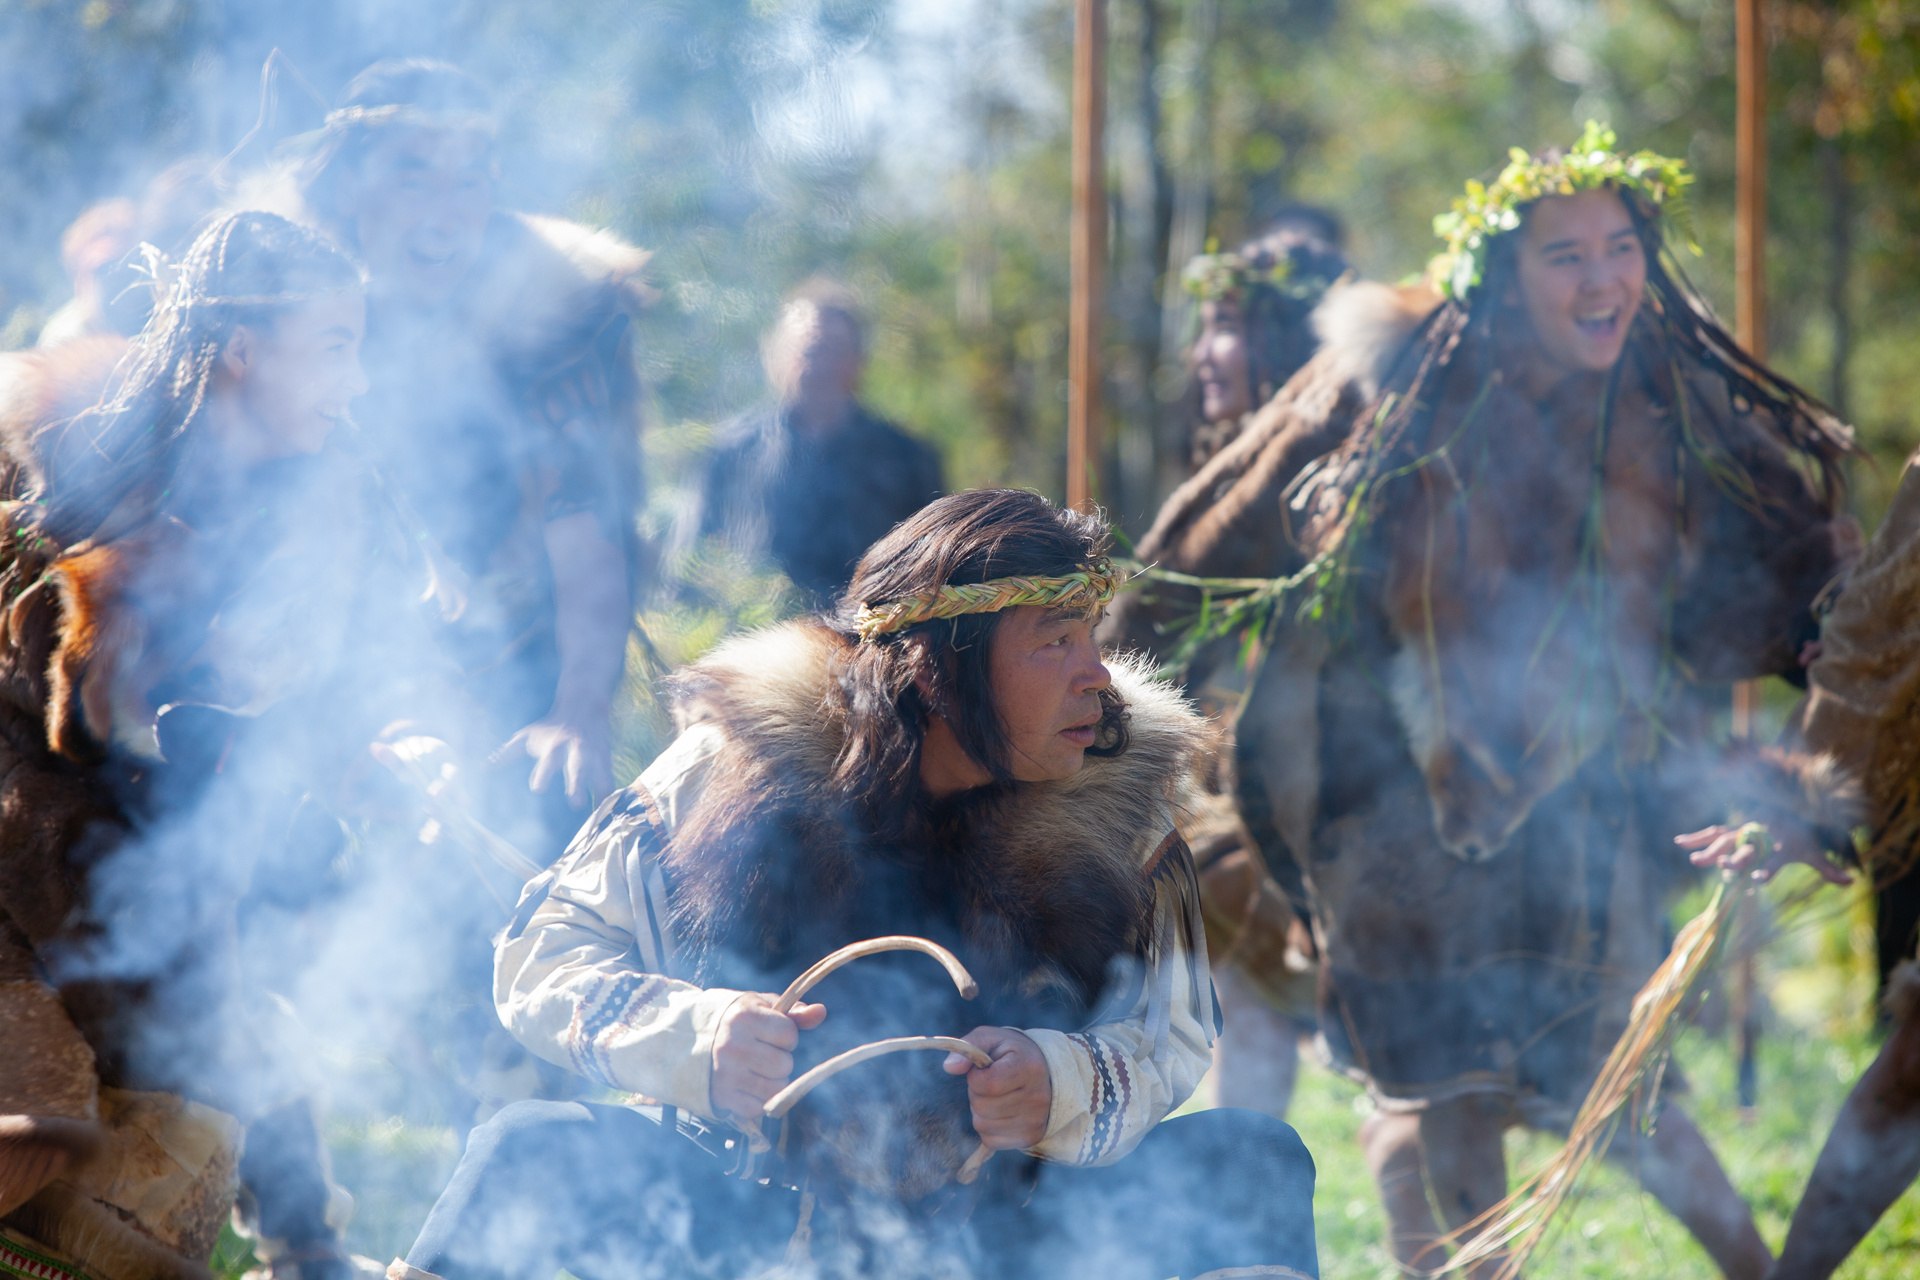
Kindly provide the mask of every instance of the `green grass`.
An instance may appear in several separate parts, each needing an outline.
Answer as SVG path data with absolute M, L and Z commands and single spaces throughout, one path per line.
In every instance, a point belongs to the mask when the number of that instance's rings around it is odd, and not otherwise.
M 1694 1118 L 1753 1211 L 1764 1239 L 1776 1253 L 1834 1116 L 1857 1076 L 1878 1050 L 1871 1028 L 1871 914 L 1860 892 L 1806 895 L 1809 878 L 1793 875 L 1766 893 L 1775 932 L 1758 966 L 1771 1011 L 1759 1051 L 1759 1105 L 1745 1118 L 1736 1105 L 1734 1062 L 1726 1038 L 1689 1030 L 1675 1056 L 1691 1090 L 1677 1101 Z M 1315 1156 L 1319 1171 L 1315 1215 L 1324 1280 L 1374 1280 L 1398 1275 L 1384 1248 L 1384 1215 L 1355 1141 L 1356 1127 L 1372 1106 L 1357 1085 L 1304 1061 L 1290 1118 Z M 1614 1277 L 1710 1278 L 1720 1274 L 1688 1233 L 1620 1168 L 1602 1165 L 1590 1171 L 1580 1195 L 1564 1209 L 1529 1268 L 1530 1275 L 1559 1278 Z M 1910 1188 L 1839 1272 L 1839 1280 L 1904 1280 L 1920 1274 L 1920 1188 Z M 1545 1135 L 1516 1132 L 1508 1137 L 1509 1167 L 1515 1180 L 1544 1163 L 1557 1144 Z
M 1836 1109 L 1873 1047 L 1864 1034 L 1840 1040 L 1800 1033 L 1771 1035 L 1761 1043 L 1759 1105 L 1753 1120 L 1741 1120 L 1734 1106 L 1734 1062 L 1724 1042 L 1689 1031 L 1676 1055 L 1693 1089 L 1680 1103 L 1697 1121 L 1755 1212 L 1763 1236 L 1776 1251 Z M 1290 1118 L 1315 1156 L 1319 1172 L 1315 1210 L 1323 1280 L 1384 1280 L 1397 1274 L 1384 1248 L 1384 1216 L 1353 1136 L 1371 1104 L 1357 1086 L 1325 1070 L 1304 1063 Z M 1603 1165 L 1590 1172 L 1582 1194 L 1562 1212 L 1528 1271 L 1540 1277 L 1713 1277 L 1719 1274 L 1693 1239 L 1621 1169 Z M 1838 1275 L 1844 1280 L 1892 1280 L 1920 1275 L 1920 1190 L 1909 1190 Z M 1508 1138 L 1509 1161 L 1517 1176 L 1543 1163 L 1556 1145 L 1543 1135 L 1515 1133 Z

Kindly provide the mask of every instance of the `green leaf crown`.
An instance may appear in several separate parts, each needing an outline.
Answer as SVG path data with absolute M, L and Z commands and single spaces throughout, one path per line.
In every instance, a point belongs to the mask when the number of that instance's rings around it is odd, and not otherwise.
M 1589 119 L 1579 140 L 1565 153 L 1537 160 L 1518 147 L 1510 150 L 1510 161 L 1491 185 L 1472 180 L 1449 211 L 1434 217 L 1434 231 L 1447 245 L 1428 265 L 1428 279 L 1443 293 L 1463 302 L 1482 281 L 1487 243 L 1521 225 L 1524 207 L 1542 198 L 1613 186 L 1640 194 L 1694 253 L 1699 253 L 1685 190 L 1695 180 L 1684 161 L 1644 150 L 1628 155 L 1616 152 L 1617 136 L 1611 127 Z
M 1182 272 L 1181 282 L 1185 291 L 1199 301 L 1214 301 L 1239 295 L 1252 285 L 1263 285 L 1284 290 L 1293 273 L 1291 259 L 1284 255 L 1276 257 L 1265 255 L 1255 258 L 1232 252 L 1210 252 L 1192 257 Z

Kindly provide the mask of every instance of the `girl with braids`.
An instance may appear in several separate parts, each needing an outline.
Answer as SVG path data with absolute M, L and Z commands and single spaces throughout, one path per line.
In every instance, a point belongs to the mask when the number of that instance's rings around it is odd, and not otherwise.
M 406 693 L 406 679 L 382 679 L 364 637 L 405 640 L 408 609 L 379 602 L 419 597 L 417 552 L 375 478 L 338 439 L 351 401 L 367 388 L 358 357 L 366 304 L 358 268 L 320 236 L 268 213 L 234 213 L 211 226 L 171 272 L 155 257 L 159 306 L 118 360 L 97 403 L 73 413 L 74 386 L 88 380 L 58 352 L 16 356 L 6 370 L 6 504 L 0 634 L 0 1039 L 0 1266 L 108 1280 L 199 1275 L 233 1202 L 236 1176 L 250 1186 L 264 1233 L 282 1246 L 274 1274 L 345 1275 L 346 1260 L 324 1216 L 327 1190 L 306 1102 L 292 1102 L 257 1048 L 259 1033 L 235 981 L 236 904 L 255 873 L 255 851 L 284 844 L 299 797 L 341 777 Z
M 1713 730 L 1735 680 L 1802 675 L 1798 657 L 1849 545 L 1838 468 L 1852 437 L 1818 402 L 1738 349 L 1682 275 L 1667 238 L 1687 239 L 1684 165 L 1650 153 L 1619 153 L 1611 132 L 1593 125 L 1572 149 L 1515 158 L 1492 184 L 1476 184 L 1437 225 L 1448 244 L 1424 287 L 1348 286 L 1332 291 L 1317 320 L 1327 344 L 1275 399 L 1260 457 L 1216 478 L 1215 508 L 1253 510 L 1252 495 L 1278 495 L 1287 537 L 1265 572 L 1311 570 L 1278 609 L 1237 729 L 1238 786 L 1268 807 L 1277 850 L 1301 869 L 1321 959 L 1321 1035 L 1334 1063 L 1367 1085 L 1378 1105 L 1360 1135 L 1389 1211 L 1395 1256 L 1412 1265 L 1436 1264 L 1434 1211 L 1460 1227 L 1507 1193 L 1501 1131 L 1517 1123 L 1563 1130 L 1624 1024 L 1630 998 L 1665 954 L 1664 911 L 1690 872 L 1672 837 L 1736 813 L 1842 848 L 1852 809 L 1824 762 L 1719 745 Z M 1623 1136 L 1616 1150 L 1731 1277 L 1760 1277 L 1771 1261 L 1746 1209 L 1687 1117 L 1669 1103 L 1650 1137 Z

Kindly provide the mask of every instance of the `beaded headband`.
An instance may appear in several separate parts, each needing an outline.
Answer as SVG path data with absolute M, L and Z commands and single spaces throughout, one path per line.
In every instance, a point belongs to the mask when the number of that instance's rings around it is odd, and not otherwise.
M 934 592 L 876 605 L 862 603 L 855 626 L 863 642 L 874 642 L 882 636 L 924 622 L 1027 605 L 1080 608 L 1090 612 L 1109 603 L 1120 583 L 1104 556 L 1086 570 L 1055 577 L 1004 577 L 971 584 L 943 586 Z

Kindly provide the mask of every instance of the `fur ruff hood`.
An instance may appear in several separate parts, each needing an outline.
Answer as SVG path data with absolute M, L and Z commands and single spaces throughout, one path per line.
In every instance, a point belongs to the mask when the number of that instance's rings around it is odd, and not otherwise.
M 961 955 L 981 982 L 983 1001 L 1050 1007 L 1055 1017 L 1084 1018 L 1117 958 L 1146 958 L 1154 927 L 1155 880 L 1169 871 L 1168 840 L 1193 756 L 1204 745 L 1205 723 L 1172 688 L 1156 681 L 1133 659 L 1111 663 L 1114 685 L 1129 707 L 1129 747 L 1117 758 L 1088 757 L 1080 773 L 1064 781 L 982 789 L 956 804 L 940 806 L 927 835 L 944 849 L 931 858 L 871 849 L 833 798 L 829 779 L 846 733 L 835 662 L 849 642 L 817 622 L 778 625 L 731 641 L 678 676 L 676 714 L 682 729 L 709 722 L 722 730 L 725 743 L 697 807 L 680 822 L 667 853 L 678 937 L 707 965 L 719 949 L 777 973 L 869 934 L 951 926 Z M 911 903 L 899 894 L 894 868 L 875 869 L 904 855 L 897 871 L 909 879 L 931 872 L 961 898 L 955 918 L 943 922 L 938 904 Z M 917 911 L 932 912 L 929 921 L 901 919 Z

